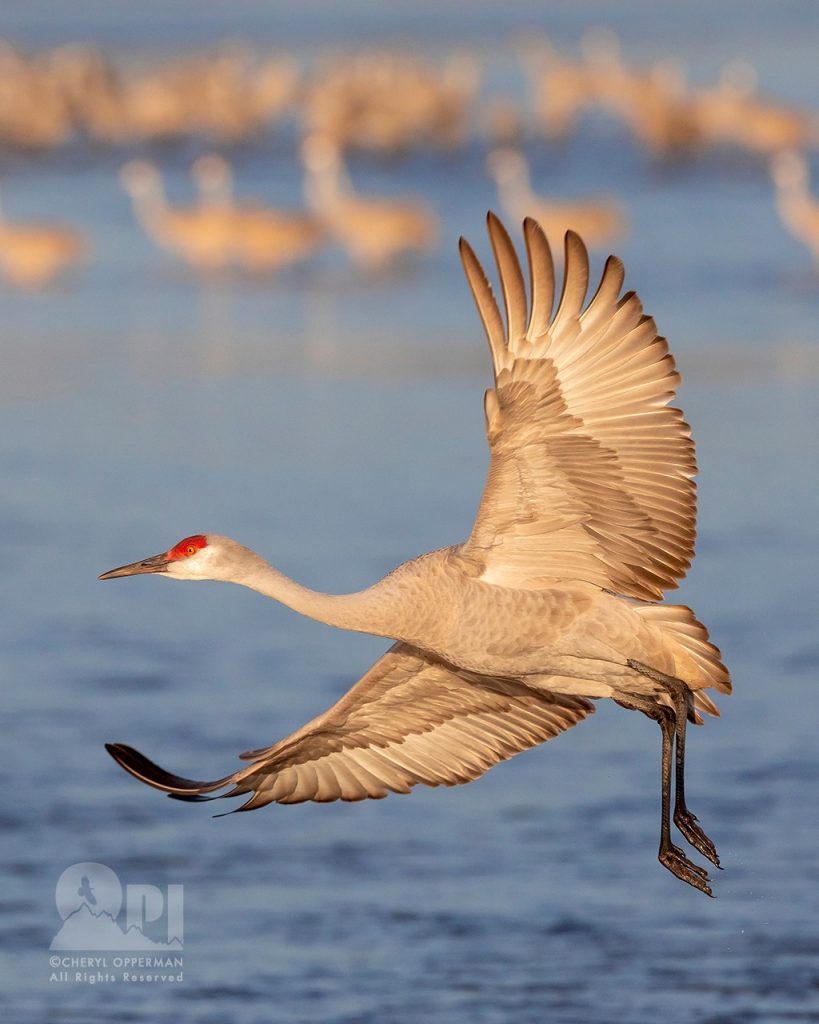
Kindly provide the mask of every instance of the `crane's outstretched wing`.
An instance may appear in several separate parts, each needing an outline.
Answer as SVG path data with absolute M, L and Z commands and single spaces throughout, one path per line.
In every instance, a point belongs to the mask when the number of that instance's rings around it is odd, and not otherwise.
M 170 774 L 132 748 L 121 744 L 107 744 L 108 751 L 123 768 L 142 781 L 178 798 L 196 800 L 231 785 L 225 796 L 253 794 L 238 810 L 251 810 L 273 801 L 284 803 L 382 798 L 390 791 L 406 794 L 416 783 L 451 786 L 472 781 L 495 764 L 555 736 L 582 720 L 595 709 L 585 699 L 531 690 L 518 682 L 465 674 L 430 658 L 406 644 L 395 644 L 344 697 L 324 713 L 276 745 L 241 755 L 253 764 L 219 780 L 203 783 Z
M 506 327 L 482 267 L 468 244 L 461 238 L 461 259 L 490 343 L 496 387 L 486 393 L 485 410 L 491 457 L 488 479 L 472 534 L 459 551 L 465 571 L 499 585 L 538 589 L 561 579 L 584 580 L 629 596 L 656 601 L 685 575 L 693 555 L 696 515 L 694 446 L 680 410 L 667 406 L 681 380 L 667 346 L 633 291 L 620 296 L 625 271 L 619 259 L 608 257 L 598 291 L 583 310 L 590 273 L 585 245 L 572 231 L 565 237 L 565 274 L 561 298 L 553 318 L 554 270 L 548 243 L 538 224 L 530 218 L 523 222 L 530 276 L 531 308 L 514 246 L 500 221 L 490 212 L 488 225 L 506 313 Z

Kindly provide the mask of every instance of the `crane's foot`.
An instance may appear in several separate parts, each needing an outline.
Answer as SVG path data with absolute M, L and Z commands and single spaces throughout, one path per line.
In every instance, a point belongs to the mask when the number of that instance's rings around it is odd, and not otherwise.
M 698 822 L 697 817 L 687 810 L 683 811 L 677 810 L 674 815 L 674 823 L 684 838 L 716 867 L 721 870 L 720 860 L 715 845 L 704 832 Z
M 706 870 L 688 859 L 681 849 L 668 842 L 667 845 L 661 845 L 658 856 L 660 863 L 673 873 L 676 877 L 709 896 L 714 897 L 709 884 L 710 879 Z

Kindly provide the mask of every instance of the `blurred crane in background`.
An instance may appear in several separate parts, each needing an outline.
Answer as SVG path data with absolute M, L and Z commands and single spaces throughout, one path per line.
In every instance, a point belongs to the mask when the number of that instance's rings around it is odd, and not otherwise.
M 438 243 L 438 221 L 431 208 L 422 200 L 414 197 L 378 197 L 360 194 L 355 191 L 337 144 L 327 137 L 313 134 L 302 142 L 301 153 L 306 174 L 304 187 L 307 205 L 324 229 L 343 246 L 355 263 L 370 271 L 382 269 L 402 253 L 430 249 Z
M 47 284 L 63 271 L 81 261 L 88 255 L 89 245 L 85 235 L 75 227 L 59 223 L 41 222 L 9 221 L 0 205 L 0 270 L 11 283 L 24 287 L 37 288 Z
M 535 218 L 550 237 L 562 237 L 567 230 L 574 230 L 583 237 L 588 245 L 595 248 L 607 245 L 625 232 L 627 221 L 621 207 L 612 200 L 601 198 L 566 200 L 551 199 L 532 192 L 528 162 L 520 151 L 509 148 L 498 148 L 489 153 L 487 167 L 497 186 L 499 199 L 506 215 L 520 221 L 529 216 Z
M 316 219 L 303 211 L 273 208 L 258 202 L 236 202 L 234 196 L 234 179 L 232 169 L 228 161 L 217 154 L 209 153 L 198 158 L 192 166 L 192 176 L 199 189 L 200 208 L 224 219 L 230 238 L 224 260 L 250 273 L 259 274 L 274 272 L 288 265 L 302 262 L 312 256 L 324 239 L 324 233 Z

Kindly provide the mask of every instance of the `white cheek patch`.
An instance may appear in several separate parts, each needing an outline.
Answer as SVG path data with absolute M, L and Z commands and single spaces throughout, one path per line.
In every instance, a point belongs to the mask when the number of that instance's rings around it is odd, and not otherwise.
M 212 579 L 216 573 L 216 566 L 218 562 L 214 552 L 206 547 L 191 556 L 171 562 L 168 567 L 167 575 L 173 578 L 191 580 L 203 580 Z

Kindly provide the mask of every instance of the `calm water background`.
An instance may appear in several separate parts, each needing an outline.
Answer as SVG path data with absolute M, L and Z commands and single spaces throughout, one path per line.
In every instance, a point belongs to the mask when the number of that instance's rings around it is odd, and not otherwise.
M 231 770 L 237 751 L 274 741 L 332 702 L 385 648 L 382 640 L 336 633 L 238 588 L 138 579 L 101 585 L 99 571 L 162 550 L 189 532 L 213 530 L 237 537 L 307 584 L 337 592 L 364 586 L 405 558 L 466 537 L 487 465 L 481 405 L 489 361 L 456 255 L 456 236 L 466 233 L 487 256 L 482 217 L 495 198 L 477 143 L 456 154 L 417 156 L 395 165 L 360 157 L 351 168 L 362 188 L 424 192 L 444 216 L 443 248 L 404 275 L 367 282 L 333 258 L 262 285 L 226 279 L 202 283 L 153 250 L 138 232 L 113 177 L 122 155 L 74 147 L 44 159 L 5 158 L 5 206 L 15 214 L 72 219 L 92 232 L 96 260 L 68 281 L 34 297 L 7 289 L 0 296 L 0 512 L 4 774 L 0 852 L 4 881 L 2 1019 L 11 1022 L 471 1022 L 819 1021 L 817 820 L 819 455 L 819 282 L 804 251 L 779 228 L 764 164 L 735 154 L 714 154 L 669 167 L 653 165 L 614 124 L 592 118 L 565 147 L 530 146 L 537 188 L 558 193 L 615 192 L 629 207 L 633 230 L 618 248 L 646 306 L 669 338 L 687 382 L 680 399 L 695 432 L 701 469 L 699 558 L 679 594 L 710 626 L 735 676 L 736 696 L 722 701 L 724 717 L 691 734 L 689 800 L 718 845 L 725 866 L 710 902 L 657 865 L 659 735 L 649 721 L 609 705 L 569 735 L 497 768 L 473 786 L 357 805 L 279 807 L 213 821 L 208 808 L 171 802 L 128 779 L 103 752 L 105 740 L 129 741 L 179 772 L 205 778 Z M 3 2 L 0 33 L 33 45 L 90 37 L 122 49 L 203 44 L 232 33 L 310 53 L 312 43 L 409 38 L 421 52 L 467 41 L 489 56 L 491 79 L 520 89 L 504 39 L 532 24 L 571 48 L 587 25 L 603 21 L 620 32 L 628 58 L 686 57 L 694 80 L 712 79 L 724 59 L 752 57 L 766 91 L 816 107 L 819 18 L 812 3 L 578 4 L 476 3 L 467 18 L 453 1 L 399 7 L 311 2 L 283 15 L 264 4 Z M 101 860 L 125 881 L 185 885 L 185 981 L 178 986 L 49 984 L 48 946 L 59 925 L 53 885 L 68 864 Z M 236 152 L 240 189 L 275 202 L 298 202 L 299 180 L 287 138 Z M 174 199 L 185 197 L 189 146 L 161 153 Z

